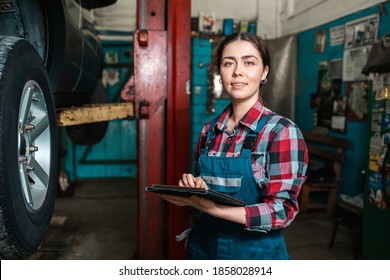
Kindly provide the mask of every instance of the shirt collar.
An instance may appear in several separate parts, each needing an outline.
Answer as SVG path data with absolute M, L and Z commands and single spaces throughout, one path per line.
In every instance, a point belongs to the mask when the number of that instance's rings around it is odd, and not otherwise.
M 253 131 L 255 130 L 260 119 L 263 114 L 267 111 L 269 111 L 262 103 L 259 99 L 256 102 L 240 121 L 240 125 L 241 124 L 247 127 Z M 221 114 L 217 121 L 217 122 L 214 127 L 214 129 L 218 129 L 218 130 L 222 131 L 227 128 L 227 126 L 228 120 L 231 115 L 233 111 L 232 104 L 230 103 L 224 110 Z

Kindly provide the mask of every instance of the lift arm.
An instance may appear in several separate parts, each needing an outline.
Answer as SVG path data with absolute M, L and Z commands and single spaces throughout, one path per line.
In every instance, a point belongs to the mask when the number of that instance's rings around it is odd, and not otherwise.
M 88 123 L 107 121 L 121 119 L 131 119 L 135 117 L 134 110 L 134 103 L 109 103 L 105 104 L 98 104 L 90 105 L 82 107 L 76 107 L 57 109 L 57 126 L 67 126 L 78 125 Z

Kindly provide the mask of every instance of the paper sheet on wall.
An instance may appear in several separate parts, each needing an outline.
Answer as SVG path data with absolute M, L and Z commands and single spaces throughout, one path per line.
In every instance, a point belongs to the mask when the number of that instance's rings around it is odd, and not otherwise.
M 371 47 L 372 46 L 366 46 L 362 47 L 344 50 L 343 59 L 343 70 L 342 81 L 363 81 L 368 79 L 368 76 L 363 75 L 361 72 L 366 63 Z
M 331 128 L 334 130 L 341 132 L 345 132 L 346 118 L 345 116 L 332 116 L 331 123 Z
M 344 42 L 345 26 L 343 25 L 339 25 L 341 26 L 337 26 L 330 28 L 330 46 L 342 45 Z

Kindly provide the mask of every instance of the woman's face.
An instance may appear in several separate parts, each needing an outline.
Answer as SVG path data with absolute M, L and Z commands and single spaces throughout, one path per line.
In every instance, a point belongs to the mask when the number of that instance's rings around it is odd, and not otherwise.
M 222 58 L 220 68 L 220 72 L 224 88 L 231 97 L 233 101 L 243 101 L 249 99 L 258 99 L 259 90 L 261 81 L 267 77 L 268 71 L 268 66 L 264 67 L 259 51 L 253 44 L 247 41 L 234 41 L 234 42 L 227 44 L 222 53 Z

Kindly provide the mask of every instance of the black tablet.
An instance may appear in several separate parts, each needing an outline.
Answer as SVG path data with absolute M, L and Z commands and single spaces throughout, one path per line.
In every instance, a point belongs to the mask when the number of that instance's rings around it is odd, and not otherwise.
M 181 195 L 185 196 L 196 195 L 202 196 L 208 199 L 214 200 L 216 202 L 222 204 L 236 206 L 244 206 L 247 204 L 243 201 L 235 198 L 220 192 L 209 189 L 199 188 L 185 187 L 170 185 L 153 184 L 152 186 L 145 187 L 146 191 L 159 193 L 164 194 Z

